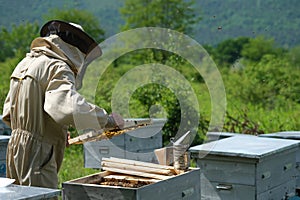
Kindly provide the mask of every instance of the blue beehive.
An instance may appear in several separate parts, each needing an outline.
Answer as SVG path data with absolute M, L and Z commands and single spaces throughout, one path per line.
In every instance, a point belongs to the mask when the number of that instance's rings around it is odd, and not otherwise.
M 2 115 L 0 115 L 0 135 L 10 135 L 11 134 L 11 130 L 10 127 L 7 126 L 2 120 Z
M 5 177 L 6 175 L 6 152 L 8 143 L 10 136 L 0 135 L 0 177 Z

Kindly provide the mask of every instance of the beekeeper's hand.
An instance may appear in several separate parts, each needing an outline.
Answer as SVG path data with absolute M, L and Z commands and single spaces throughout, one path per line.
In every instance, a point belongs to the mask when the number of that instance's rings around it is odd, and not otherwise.
M 115 113 L 113 113 L 109 115 L 107 123 L 105 127 L 105 128 L 110 129 L 122 129 L 124 126 L 124 121 L 123 117 L 119 114 Z
M 67 137 L 66 142 L 66 147 L 69 147 L 70 146 L 69 141 L 71 138 L 71 136 L 70 131 L 67 131 L 67 135 L 66 139 Z

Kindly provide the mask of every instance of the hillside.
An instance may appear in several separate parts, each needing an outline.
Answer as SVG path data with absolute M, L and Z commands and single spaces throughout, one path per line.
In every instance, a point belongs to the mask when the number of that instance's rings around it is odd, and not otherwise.
M 274 38 L 277 43 L 283 46 L 288 47 L 299 45 L 300 43 L 299 31 L 300 27 L 300 14 L 298 10 L 300 7 L 300 1 L 296 0 L 288 0 L 284 1 L 280 0 L 228 0 L 224 1 L 220 0 L 195 0 L 195 11 L 202 17 L 202 21 L 195 26 L 194 32 L 190 35 L 202 44 L 214 45 L 226 39 L 242 36 L 254 37 L 258 35 L 263 35 Z M 108 1 L 104 0 L 78 0 L 74 1 L 62 0 L 43 1 L 31 0 L 27 1 L 17 0 L 6 1 L 0 0 L 0 11 L 2 16 L 0 22 L 1 26 L 9 27 L 13 24 L 19 24 L 25 21 L 31 22 L 36 21 L 41 24 L 43 20 L 42 16 L 48 12 L 51 8 L 69 8 L 73 7 L 90 11 L 92 13 L 100 19 L 101 26 L 106 32 L 107 37 L 119 32 L 119 28 L 123 24 L 123 20 L 120 15 L 119 10 L 125 1 L 119 0 Z
M 240 36 L 245 36 L 254 37 L 258 35 L 263 35 L 274 38 L 276 42 L 284 46 L 292 46 L 300 44 L 299 29 L 300 31 L 300 14 L 298 11 L 300 7 L 300 1 L 296 0 L 288 0 L 284 1 L 280 0 L 228 0 L 224 1 L 218 0 L 200 0 L 196 2 L 202 11 L 203 20 L 196 29 L 198 33 L 197 38 L 200 41 L 209 41 L 209 43 L 213 43 L 221 41 L 225 39 Z

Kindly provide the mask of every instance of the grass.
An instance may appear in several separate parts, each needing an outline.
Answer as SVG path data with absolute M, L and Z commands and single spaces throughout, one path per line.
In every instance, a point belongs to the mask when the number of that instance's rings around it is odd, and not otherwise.
M 77 178 L 92 174 L 100 171 L 100 169 L 94 169 L 84 168 L 84 160 L 83 149 L 83 145 L 70 145 L 72 146 L 66 148 L 65 152 L 65 156 L 60 170 L 58 175 L 59 177 L 59 187 L 61 190 L 61 184 L 66 181 L 72 180 Z

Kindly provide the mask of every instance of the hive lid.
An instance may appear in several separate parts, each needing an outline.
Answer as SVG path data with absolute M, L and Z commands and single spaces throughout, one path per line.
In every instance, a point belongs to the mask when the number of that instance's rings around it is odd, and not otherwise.
M 265 137 L 278 138 L 287 139 L 300 140 L 300 131 L 282 131 L 284 132 L 271 133 L 267 134 L 262 134 L 258 136 L 260 137 Z
M 0 135 L 0 142 L 8 142 L 10 137 L 11 136 L 4 135 Z
M 200 145 L 192 147 L 189 150 L 192 154 L 193 157 L 198 158 L 202 158 L 206 156 L 212 155 L 225 156 L 232 156 L 237 157 L 252 158 L 259 159 L 263 157 L 277 153 L 289 149 L 297 148 L 300 143 L 294 140 L 282 139 L 269 138 L 257 137 L 233 136 L 235 137 L 231 137 Z

